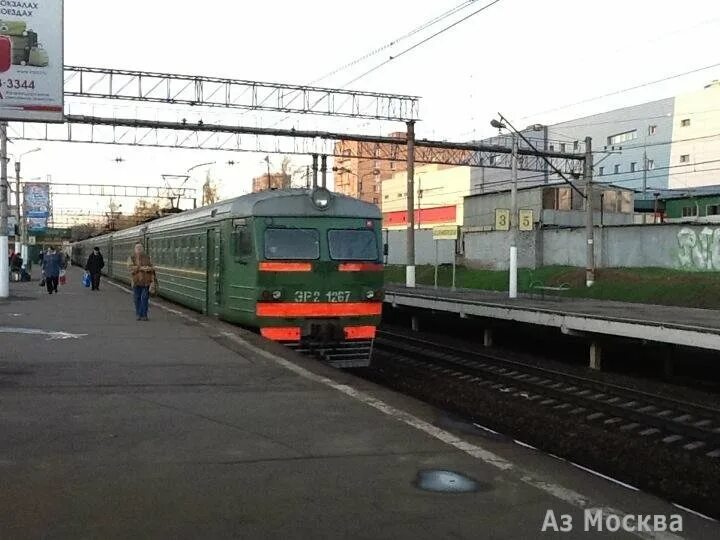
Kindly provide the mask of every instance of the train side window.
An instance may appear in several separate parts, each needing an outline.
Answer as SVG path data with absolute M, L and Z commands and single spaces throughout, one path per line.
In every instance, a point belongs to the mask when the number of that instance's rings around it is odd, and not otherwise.
M 253 251 L 252 238 L 247 225 L 241 225 L 235 227 L 233 235 L 233 242 L 236 259 L 241 259 L 246 258 L 252 255 Z

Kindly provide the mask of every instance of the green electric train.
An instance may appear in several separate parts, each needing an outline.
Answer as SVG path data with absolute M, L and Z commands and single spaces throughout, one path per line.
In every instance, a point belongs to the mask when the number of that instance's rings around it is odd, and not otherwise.
M 381 241 L 381 215 L 377 206 L 331 192 L 323 188 L 262 191 L 159 219 L 136 227 L 74 243 L 71 249 L 74 264 L 83 265 L 94 246 L 100 247 L 106 259 L 105 275 L 129 284 L 128 260 L 136 243 L 142 242 L 156 267 L 160 296 L 211 316 L 258 330 L 265 337 L 318 357 L 336 367 L 368 366 L 376 330 L 381 318 L 383 295 L 383 273 Z

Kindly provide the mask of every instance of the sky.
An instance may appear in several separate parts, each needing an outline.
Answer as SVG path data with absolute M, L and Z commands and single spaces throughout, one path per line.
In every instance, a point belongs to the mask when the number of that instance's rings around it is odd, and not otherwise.
M 347 86 L 354 78 L 491 1 L 475 0 L 456 15 L 323 80 L 318 85 L 416 95 L 421 97 L 418 137 L 462 141 L 494 134 L 489 121 L 500 111 L 519 128 L 534 123 L 552 123 L 699 89 L 712 79 L 720 79 L 720 67 L 596 100 L 589 99 L 720 62 L 716 44 L 720 23 L 720 2 L 713 0 L 580 0 L 502 0 Z M 325 0 L 266 0 L 262 2 L 221 0 L 124 0 L 120 2 L 65 0 L 65 64 L 308 84 L 327 73 L 393 41 L 463 1 L 459 0 L 369 0 L 351 4 Z M 209 173 L 219 181 L 223 198 L 248 192 L 252 177 L 265 172 L 265 154 L 156 149 L 119 146 L 14 141 L 8 151 L 15 154 L 40 146 L 43 150 L 23 158 L 23 178 L 51 178 L 52 182 L 163 185 L 162 174 L 181 174 L 197 163 L 216 162 Z M 233 124 L 289 127 L 383 134 L 404 126 L 358 120 L 259 114 L 217 110 L 187 112 Z M 163 114 L 161 106 L 119 102 L 100 104 L 71 98 L 66 104 L 66 113 L 109 111 L 120 117 L 154 117 Z M 55 208 L 80 208 L 100 212 L 106 210 L 108 199 L 55 197 Z M 208 168 L 197 168 L 187 185 L 199 188 Z M 294 166 L 306 165 L 305 157 L 294 156 Z M 279 166 L 283 156 L 272 156 L 273 169 Z M 133 200 L 120 200 L 124 208 L 133 207 Z

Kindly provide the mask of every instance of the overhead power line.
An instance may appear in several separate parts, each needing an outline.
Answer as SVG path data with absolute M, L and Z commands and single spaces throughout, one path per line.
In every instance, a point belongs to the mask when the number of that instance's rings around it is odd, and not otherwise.
M 639 84 L 634 86 L 614 91 L 582 100 L 569 104 L 528 115 L 521 118 L 523 120 L 543 114 L 555 112 L 579 105 L 599 100 L 604 98 L 622 94 L 628 92 L 656 84 L 678 78 L 710 69 L 720 67 L 720 62 L 680 73 L 671 75 L 658 79 Z
M 467 0 L 453 8 L 444 12 L 425 22 L 419 26 L 385 44 L 370 51 L 331 71 L 309 83 L 313 85 L 349 68 L 354 66 L 384 51 L 442 21 L 478 1 L 479 0 Z
M 343 85 L 344 88 L 363 78 L 384 66 L 385 65 L 408 53 L 438 36 L 453 28 L 463 22 L 484 11 L 490 7 L 501 1 L 499 0 L 493 0 L 493 1 L 474 11 L 431 35 L 398 53 L 377 65 Z

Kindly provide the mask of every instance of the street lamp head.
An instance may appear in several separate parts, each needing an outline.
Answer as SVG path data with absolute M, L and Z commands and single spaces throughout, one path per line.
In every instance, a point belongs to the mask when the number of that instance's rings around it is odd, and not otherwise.
M 503 123 L 495 119 L 492 119 L 490 123 L 491 126 L 498 129 L 505 129 L 507 126 Z

